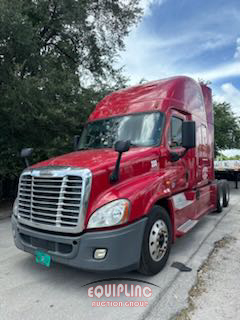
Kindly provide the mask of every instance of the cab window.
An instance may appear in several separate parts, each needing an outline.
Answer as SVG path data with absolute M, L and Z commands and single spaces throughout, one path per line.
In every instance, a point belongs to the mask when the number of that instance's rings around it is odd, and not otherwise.
M 172 148 L 181 147 L 182 145 L 182 128 L 183 120 L 177 117 L 173 116 L 171 119 L 171 123 L 170 127 L 168 141 L 169 139 L 169 146 Z

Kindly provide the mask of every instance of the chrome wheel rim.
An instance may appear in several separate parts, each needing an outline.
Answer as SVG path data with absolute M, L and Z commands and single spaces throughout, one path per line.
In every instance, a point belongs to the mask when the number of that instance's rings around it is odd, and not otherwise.
M 224 201 L 223 192 L 223 188 L 220 193 L 220 204 L 222 208 L 223 206 L 223 201 L 224 203 L 223 199 Z
M 165 254 L 167 250 L 168 244 L 168 237 L 169 237 L 168 233 L 168 229 L 166 224 L 163 220 L 159 219 L 153 225 L 150 232 L 149 239 L 149 250 L 151 258 L 155 261 L 158 262 L 162 259 Z
M 226 191 L 226 196 L 227 204 L 229 201 L 230 197 L 230 193 L 228 189 Z

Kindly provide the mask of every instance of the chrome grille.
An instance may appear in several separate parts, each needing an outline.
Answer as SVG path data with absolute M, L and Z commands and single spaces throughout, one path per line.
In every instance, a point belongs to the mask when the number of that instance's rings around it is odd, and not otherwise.
M 18 194 L 18 216 L 22 223 L 29 225 L 40 226 L 44 229 L 52 230 L 69 231 L 77 229 L 76 231 L 81 231 L 83 227 L 84 217 L 90 189 L 89 185 L 91 181 L 91 175 L 89 170 L 85 169 L 77 169 L 65 168 L 50 170 L 48 168 L 36 169 L 29 172 L 24 172 L 20 178 Z

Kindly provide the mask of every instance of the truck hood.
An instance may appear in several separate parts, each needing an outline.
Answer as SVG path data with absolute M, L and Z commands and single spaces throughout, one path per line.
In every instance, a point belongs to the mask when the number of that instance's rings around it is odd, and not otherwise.
M 40 162 L 32 166 L 31 168 L 36 168 L 48 166 L 70 166 L 75 167 L 86 168 L 90 169 L 93 173 L 100 170 L 108 169 L 115 165 L 118 155 L 118 153 L 112 149 L 96 149 L 94 150 L 88 150 L 78 151 L 59 156 L 45 161 Z M 131 149 L 122 155 L 121 164 L 126 164 L 126 162 L 129 164 L 138 160 L 137 163 L 141 159 L 146 161 L 150 154 L 153 155 L 153 148 L 142 148 L 136 147 Z
M 85 220 L 85 228 L 92 213 L 107 203 L 121 198 L 128 199 L 134 203 L 134 201 L 143 201 L 143 193 L 150 192 L 152 183 L 156 180 L 156 175 L 159 175 L 160 163 L 160 158 L 164 156 L 164 150 L 159 147 L 133 147 L 127 152 L 123 154 L 120 167 L 120 180 L 116 183 L 111 183 L 109 178 L 115 166 L 118 155 L 119 154 L 112 149 L 105 149 L 78 151 L 67 154 L 35 164 L 32 168 L 65 166 L 84 168 L 90 169 L 93 175 L 91 190 L 88 208 Z M 143 187 L 136 189 L 140 192 L 135 192 L 137 183 Z M 140 215 L 140 211 L 136 211 Z M 159 182 L 158 187 L 161 185 Z

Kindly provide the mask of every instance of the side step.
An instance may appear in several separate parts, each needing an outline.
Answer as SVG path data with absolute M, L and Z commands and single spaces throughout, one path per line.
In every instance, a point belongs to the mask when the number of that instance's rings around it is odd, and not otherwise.
M 194 227 L 199 221 L 200 220 L 192 220 L 190 219 L 188 220 L 183 224 L 177 228 L 177 232 L 178 231 L 185 233 L 186 233 Z

